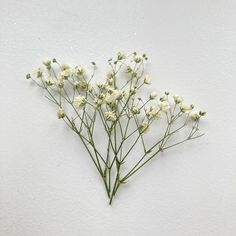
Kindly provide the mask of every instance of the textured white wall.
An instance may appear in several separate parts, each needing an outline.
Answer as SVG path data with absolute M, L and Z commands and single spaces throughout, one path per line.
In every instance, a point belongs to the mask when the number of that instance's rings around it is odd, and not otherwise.
M 89 235 L 140 236 L 146 235 L 155 236 L 236 236 L 236 147 L 235 111 L 236 65 L 236 0 L 151 0 L 147 1 L 123 0 L 80 1 L 30 0 L 0 0 L 0 63 L 1 67 L 0 100 L 0 236 L 85 236 Z M 207 133 L 203 138 L 179 148 L 173 149 L 154 162 L 133 178 L 125 188 L 121 190 L 112 207 L 108 206 L 105 192 L 96 172 L 77 139 L 55 116 L 55 108 L 43 98 L 43 94 L 24 80 L 24 75 L 39 64 L 44 57 L 56 57 L 62 61 L 74 64 L 80 63 L 85 64 L 95 59 L 103 68 L 107 59 L 119 50 L 127 52 L 139 51 L 148 53 L 150 60 L 150 70 L 154 78 L 153 86 L 162 91 L 167 89 L 183 96 L 209 112 L 202 128 Z

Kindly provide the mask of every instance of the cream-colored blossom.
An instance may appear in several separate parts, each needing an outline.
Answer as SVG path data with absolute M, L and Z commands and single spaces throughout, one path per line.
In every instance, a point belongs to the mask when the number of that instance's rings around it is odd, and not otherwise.
M 43 62 L 43 64 L 47 67 L 51 66 L 51 60 L 49 59 L 44 59 Z
M 76 97 L 75 98 L 73 102 L 73 104 L 76 108 L 80 108 L 84 106 L 85 106 L 85 105 L 87 101 L 85 97 L 80 95 Z
M 56 81 L 56 85 L 60 88 L 63 88 L 64 86 L 64 81 L 61 79 L 60 79 Z
M 140 109 L 136 106 L 134 106 L 131 108 L 131 112 L 134 114 L 139 114 L 140 113 Z
M 160 97 L 160 101 L 163 102 L 163 101 L 167 101 L 168 99 L 167 95 L 164 95 Z
M 159 108 L 158 110 L 155 106 L 151 106 L 148 112 L 147 113 L 148 118 L 151 119 L 157 119 L 161 117 L 161 112 Z
M 121 98 L 122 92 L 121 90 L 115 90 L 117 89 L 113 90 L 112 89 L 111 93 L 107 93 L 105 99 L 104 99 L 107 104 L 111 104 L 116 102 L 116 100 L 119 100 Z
M 191 112 L 192 109 L 193 111 L 194 106 L 192 103 L 191 105 L 185 104 L 181 104 L 181 107 L 180 108 L 183 113 L 187 113 Z
M 54 80 L 50 77 L 46 77 L 44 81 L 47 86 L 51 86 L 54 85 Z
M 60 73 L 60 77 L 63 79 L 65 79 L 65 80 L 69 78 L 71 74 L 71 70 L 70 69 L 66 69 L 64 70 Z
M 65 113 L 64 109 L 60 108 L 57 113 L 58 119 L 64 118 L 65 117 Z
M 195 121 L 199 120 L 201 117 L 199 114 L 200 113 L 195 113 L 191 115 L 191 119 Z
M 144 78 L 144 84 L 149 84 L 147 85 L 151 84 L 151 77 L 148 75 L 147 74 Z
M 156 98 L 157 97 L 157 93 L 158 92 L 154 91 L 150 93 L 149 98 L 152 100 Z
M 84 69 L 80 66 L 78 66 L 74 68 L 74 74 L 79 77 L 79 76 L 83 76 L 85 72 L 84 73 Z
M 139 126 L 139 129 L 142 134 L 143 133 L 147 132 L 149 127 L 148 123 L 144 122 Z
M 113 121 L 112 122 L 116 121 L 117 117 L 115 113 L 116 112 L 110 111 L 106 112 L 105 113 L 105 119 L 109 121 Z
M 60 67 L 62 71 L 69 70 L 70 70 L 70 66 L 67 64 L 61 64 L 61 66 Z
M 35 72 L 36 78 L 38 78 L 42 77 L 43 71 L 41 68 L 37 68 Z
M 134 55 L 133 60 L 135 61 L 133 62 L 140 63 L 142 61 L 143 57 L 140 55 Z
M 177 95 L 174 95 L 173 97 L 175 104 L 179 104 L 179 103 L 183 102 L 183 98 Z
M 168 102 L 166 101 L 160 101 L 159 104 L 160 110 L 164 111 L 165 112 L 169 110 L 170 108 L 170 106 Z

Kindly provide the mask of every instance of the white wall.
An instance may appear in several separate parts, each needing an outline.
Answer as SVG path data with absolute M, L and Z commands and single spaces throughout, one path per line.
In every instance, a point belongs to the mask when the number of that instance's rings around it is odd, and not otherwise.
M 140 236 L 146 235 L 155 236 L 236 236 L 236 150 L 235 146 L 236 134 L 235 124 L 236 52 L 236 1 L 232 0 L 151 0 L 147 1 L 121 0 L 81 1 L 30 0 L 0 0 L 0 63 L 1 67 L 0 100 L 0 236 L 85 236 L 89 235 Z M 150 60 L 150 70 L 154 79 L 153 86 L 159 90 L 168 90 L 182 95 L 189 101 L 206 110 L 208 114 L 202 127 L 206 134 L 203 138 L 179 148 L 173 149 L 147 167 L 132 179 L 115 200 L 112 207 L 108 206 L 104 189 L 91 163 L 76 137 L 56 118 L 54 108 L 43 96 L 42 92 L 24 80 L 24 75 L 39 65 L 44 57 L 55 57 L 70 64 L 88 63 L 93 59 L 105 68 L 105 61 L 119 50 L 127 52 L 139 51 L 148 53 Z

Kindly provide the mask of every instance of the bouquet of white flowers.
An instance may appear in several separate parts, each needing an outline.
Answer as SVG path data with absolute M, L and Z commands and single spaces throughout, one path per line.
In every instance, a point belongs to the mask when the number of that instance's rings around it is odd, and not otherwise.
M 27 73 L 26 78 L 30 79 L 47 93 L 46 98 L 57 106 L 57 114 L 58 118 L 64 121 L 68 127 L 78 135 L 100 175 L 104 184 L 110 204 L 120 187 L 125 184 L 132 176 L 160 153 L 170 148 L 181 144 L 187 141 L 201 137 L 204 134 L 199 134 L 199 121 L 207 113 L 203 111 L 194 112 L 194 104 L 185 104 L 181 96 L 171 95 L 168 91 L 160 95 L 155 91 L 150 92 L 144 99 L 141 95 L 143 87 L 147 86 L 151 84 L 151 77 L 145 74 L 145 61 L 148 59 L 146 54 L 140 55 L 133 53 L 127 56 L 119 52 L 115 57 L 108 60 L 109 67 L 109 71 L 106 75 L 105 81 L 94 84 L 91 83 L 94 78 L 97 67 L 95 62 L 91 63 L 92 71 L 89 75 L 82 66 L 77 66 L 73 68 L 66 64 L 61 64 L 55 59 L 43 61 L 43 68 L 38 68 L 33 75 Z M 151 126 L 155 126 L 159 122 L 163 125 L 159 125 L 151 139 L 147 138 Z M 98 147 L 99 140 L 95 139 L 97 133 L 103 140 L 102 149 Z M 132 158 L 135 147 L 139 148 L 134 158 Z M 126 164 L 129 157 L 133 161 L 130 165 Z

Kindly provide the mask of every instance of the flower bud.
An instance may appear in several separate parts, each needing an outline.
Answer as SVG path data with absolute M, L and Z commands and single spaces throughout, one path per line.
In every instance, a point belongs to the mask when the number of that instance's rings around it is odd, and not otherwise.
M 157 97 L 157 93 L 158 92 L 155 91 L 151 92 L 151 93 L 149 97 L 151 100 L 155 99 Z
M 62 108 L 58 110 L 60 111 L 57 112 L 58 119 L 64 118 L 65 117 L 65 113 L 63 109 Z

